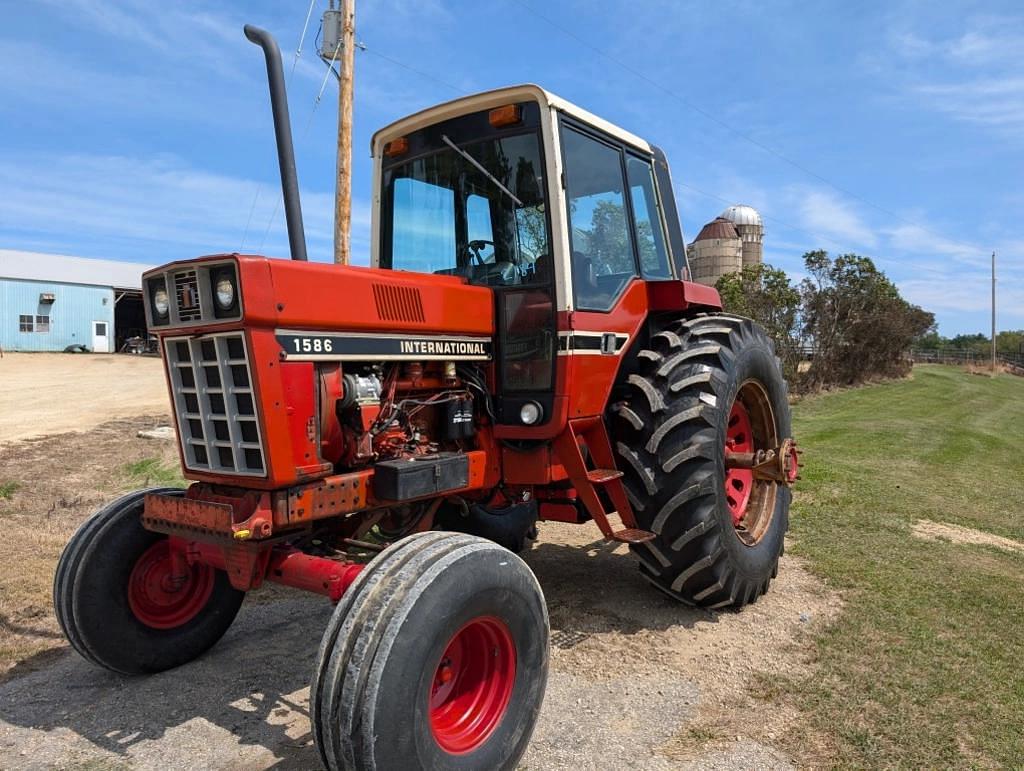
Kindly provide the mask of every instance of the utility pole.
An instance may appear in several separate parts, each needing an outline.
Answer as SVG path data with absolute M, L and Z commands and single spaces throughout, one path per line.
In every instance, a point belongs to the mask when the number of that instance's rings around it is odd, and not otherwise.
M 991 369 L 994 374 L 996 367 L 997 348 L 996 345 L 996 273 L 995 269 L 996 263 L 996 255 L 994 250 L 991 257 L 992 286 L 992 291 L 991 308 L 992 312 L 991 331 Z
M 335 60 L 339 63 L 339 91 L 334 238 L 334 263 L 350 264 L 351 188 L 352 136 L 354 85 L 355 15 L 355 0 L 340 0 L 338 11 L 334 7 L 334 0 L 329 0 L 329 9 L 324 12 L 322 31 L 321 55 L 331 66 Z

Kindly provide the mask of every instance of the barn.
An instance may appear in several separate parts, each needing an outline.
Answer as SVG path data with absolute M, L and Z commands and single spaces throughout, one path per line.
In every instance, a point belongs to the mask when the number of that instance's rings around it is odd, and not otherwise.
M 144 334 L 146 328 L 141 289 L 141 274 L 153 266 L 145 264 L 13 250 L 0 249 L 0 351 L 62 351 L 71 346 L 80 346 L 97 353 L 118 351 L 129 336 Z

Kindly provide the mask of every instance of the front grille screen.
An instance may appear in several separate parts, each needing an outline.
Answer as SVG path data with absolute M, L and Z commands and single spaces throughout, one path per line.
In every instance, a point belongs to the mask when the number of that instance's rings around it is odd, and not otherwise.
M 202 316 L 202 310 L 200 298 L 198 277 L 195 269 L 182 272 L 174 273 L 174 288 L 179 320 L 183 322 L 200 320 Z
M 192 470 L 249 475 L 265 475 L 265 459 L 244 335 L 233 332 L 192 338 L 175 338 L 166 340 L 166 359 L 170 374 L 179 435 L 187 467 Z

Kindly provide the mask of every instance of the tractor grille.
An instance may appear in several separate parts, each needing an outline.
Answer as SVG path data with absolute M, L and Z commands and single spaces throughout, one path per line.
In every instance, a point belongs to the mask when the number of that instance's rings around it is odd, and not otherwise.
M 246 475 L 265 475 L 265 458 L 244 336 L 239 331 L 191 338 L 166 339 L 166 359 L 169 370 L 180 441 L 182 445 L 186 468 L 198 471 Z
M 183 322 L 196 321 L 202 319 L 202 312 L 199 289 L 199 284 L 196 270 L 192 269 L 174 274 L 174 288 L 179 320 Z
M 425 322 L 425 317 L 420 293 L 417 288 L 374 283 L 372 287 L 379 319 L 386 321 Z

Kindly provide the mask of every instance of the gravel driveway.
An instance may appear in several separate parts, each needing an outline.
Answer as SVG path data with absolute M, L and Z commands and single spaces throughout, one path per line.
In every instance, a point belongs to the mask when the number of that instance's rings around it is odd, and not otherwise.
M 786 715 L 759 718 L 752 732 L 748 716 L 757 709 L 747 688 L 754 673 L 792 673 L 804 667 L 808 632 L 834 614 L 837 602 L 795 561 L 787 557 L 769 595 L 741 613 L 711 613 L 679 607 L 645 584 L 627 550 L 594 540 L 592 529 L 547 523 L 527 559 L 541 580 L 549 605 L 553 629 L 552 670 L 541 720 L 521 767 L 528 769 L 788 768 L 786 758 L 771 749 L 771 737 L 786 729 Z M 97 669 L 70 653 L 46 653 L 53 663 L 30 661 L 8 673 L 0 689 L 0 768 L 306 769 L 319 767 L 309 734 L 307 685 L 313 656 L 331 609 L 327 602 L 274 587 L 263 590 L 247 602 L 233 628 L 211 653 L 184 668 L 145 678 L 125 678 Z

